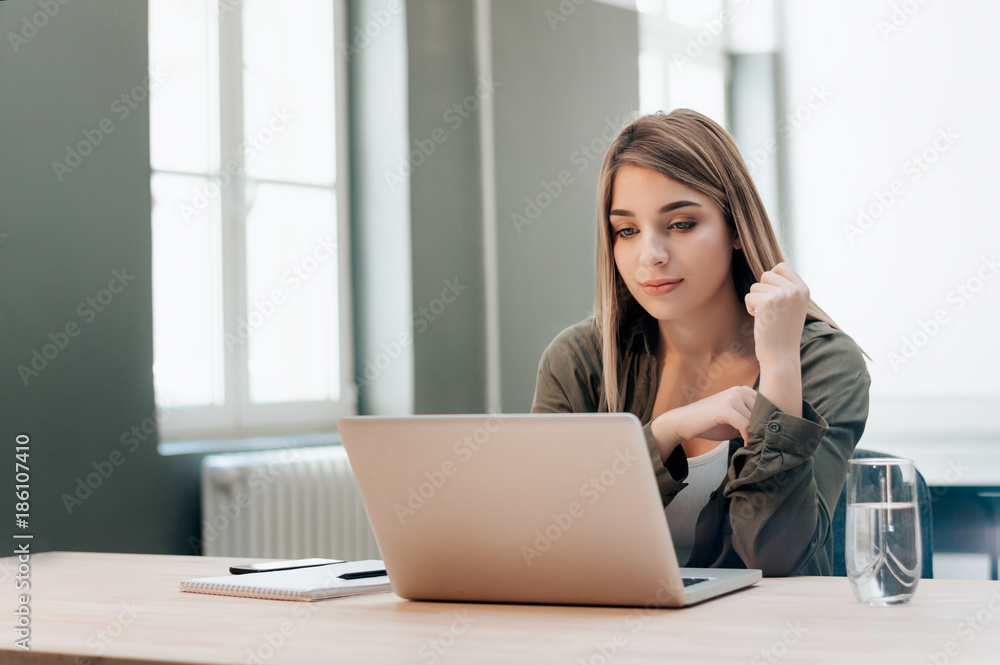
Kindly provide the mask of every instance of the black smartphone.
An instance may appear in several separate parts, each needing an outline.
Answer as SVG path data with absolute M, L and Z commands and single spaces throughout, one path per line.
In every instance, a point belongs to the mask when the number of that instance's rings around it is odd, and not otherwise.
M 319 566 L 332 564 L 345 563 L 347 561 L 319 558 L 306 558 L 308 559 L 285 560 L 257 563 L 239 566 L 231 566 L 229 570 L 233 574 L 243 574 L 276 571 Z

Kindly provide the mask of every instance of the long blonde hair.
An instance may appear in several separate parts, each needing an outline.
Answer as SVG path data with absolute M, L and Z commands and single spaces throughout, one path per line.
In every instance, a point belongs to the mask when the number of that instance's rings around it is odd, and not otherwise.
M 609 411 L 622 411 L 623 401 L 619 373 L 619 333 L 624 323 L 642 309 L 620 277 L 615 264 L 609 216 L 615 177 L 622 165 L 633 165 L 660 173 L 711 198 L 723 211 L 727 226 L 741 242 L 743 249 L 734 251 L 732 264 L 734 285 L 739 296 L 744 297 L 765 272 L 785 260 L 759 195 L 737 147 L 730 135 L 710 118 L 690 109 L 678 109 L 666 114 L 660 112 L 638 118 L 622 129 L 612 142 L 602 164 L 598 185 L 597 290 L 595 317 L 601 335 L 604 389 Z M 810 299 L 806 319 L 823 321 L 836 328 L 831 318 Z

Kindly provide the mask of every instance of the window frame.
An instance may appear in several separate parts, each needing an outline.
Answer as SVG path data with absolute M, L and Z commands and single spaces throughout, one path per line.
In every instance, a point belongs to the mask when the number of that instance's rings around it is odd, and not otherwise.
M 244 141 L 243 106 L 243 9 L 241 3 L 217 0 L 213 13 L 218 26 L 217 63 L 218 88 L 216 130 L 213 136 L 219 156 L 214 172 L 206 174 L 184 174 L 218 183 L 228 165 L 231 179 L 220 191 L 222 335 L 217 348 L 222 365 L 224 396 L 222 404 L 174 407 L 157 398 L 160 440 L 227 439 L 335 430 L 340 417 L 357 413 L 357 389 L 353 379 L 354 374 L 350 252 L 348 143 L 347 51 L 340 46 L 348 42 L 346 0 L 333 0 L 334 129 L 336 177 L 332 186 L 252 178 L 247 175 L 243 154 L 238 148 Z M 337 258 L 338 337 L 339 375 L 339 400 L 256 403 L 251 402 L 247 343 L 227 348 L 223 341 L 228 334 L 236 334 L 240 320 L 248 317 L 246 259 L 247 185 L 252 182 L 305 185 L 332 191 L 335 199 Z M 179 172 L 151 168 L 151 175 Z

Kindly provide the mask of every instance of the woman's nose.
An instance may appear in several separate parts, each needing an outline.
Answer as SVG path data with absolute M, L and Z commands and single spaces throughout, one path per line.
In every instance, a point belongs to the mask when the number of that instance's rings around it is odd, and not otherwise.
M 643 240 L 640 257 L 640 264 L 649 267 L 658 266 L 664 264 L 668 261 L 669 257 L 665 242 L 655 234 L 649 233 Z

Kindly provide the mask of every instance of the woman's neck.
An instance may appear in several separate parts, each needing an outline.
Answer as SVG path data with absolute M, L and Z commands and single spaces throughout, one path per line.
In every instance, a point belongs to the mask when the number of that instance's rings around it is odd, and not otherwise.
M 754 320 L 733 290 L 732 296 L 709 304 L 693 315 L 682 320 L 659 320 L 659 342 L 656 353 L 661 365 L 669 360 L 671 364 L 699 367 L 707 366 L 725 354 L 732 354 L 745 358 L 754 358 Z

